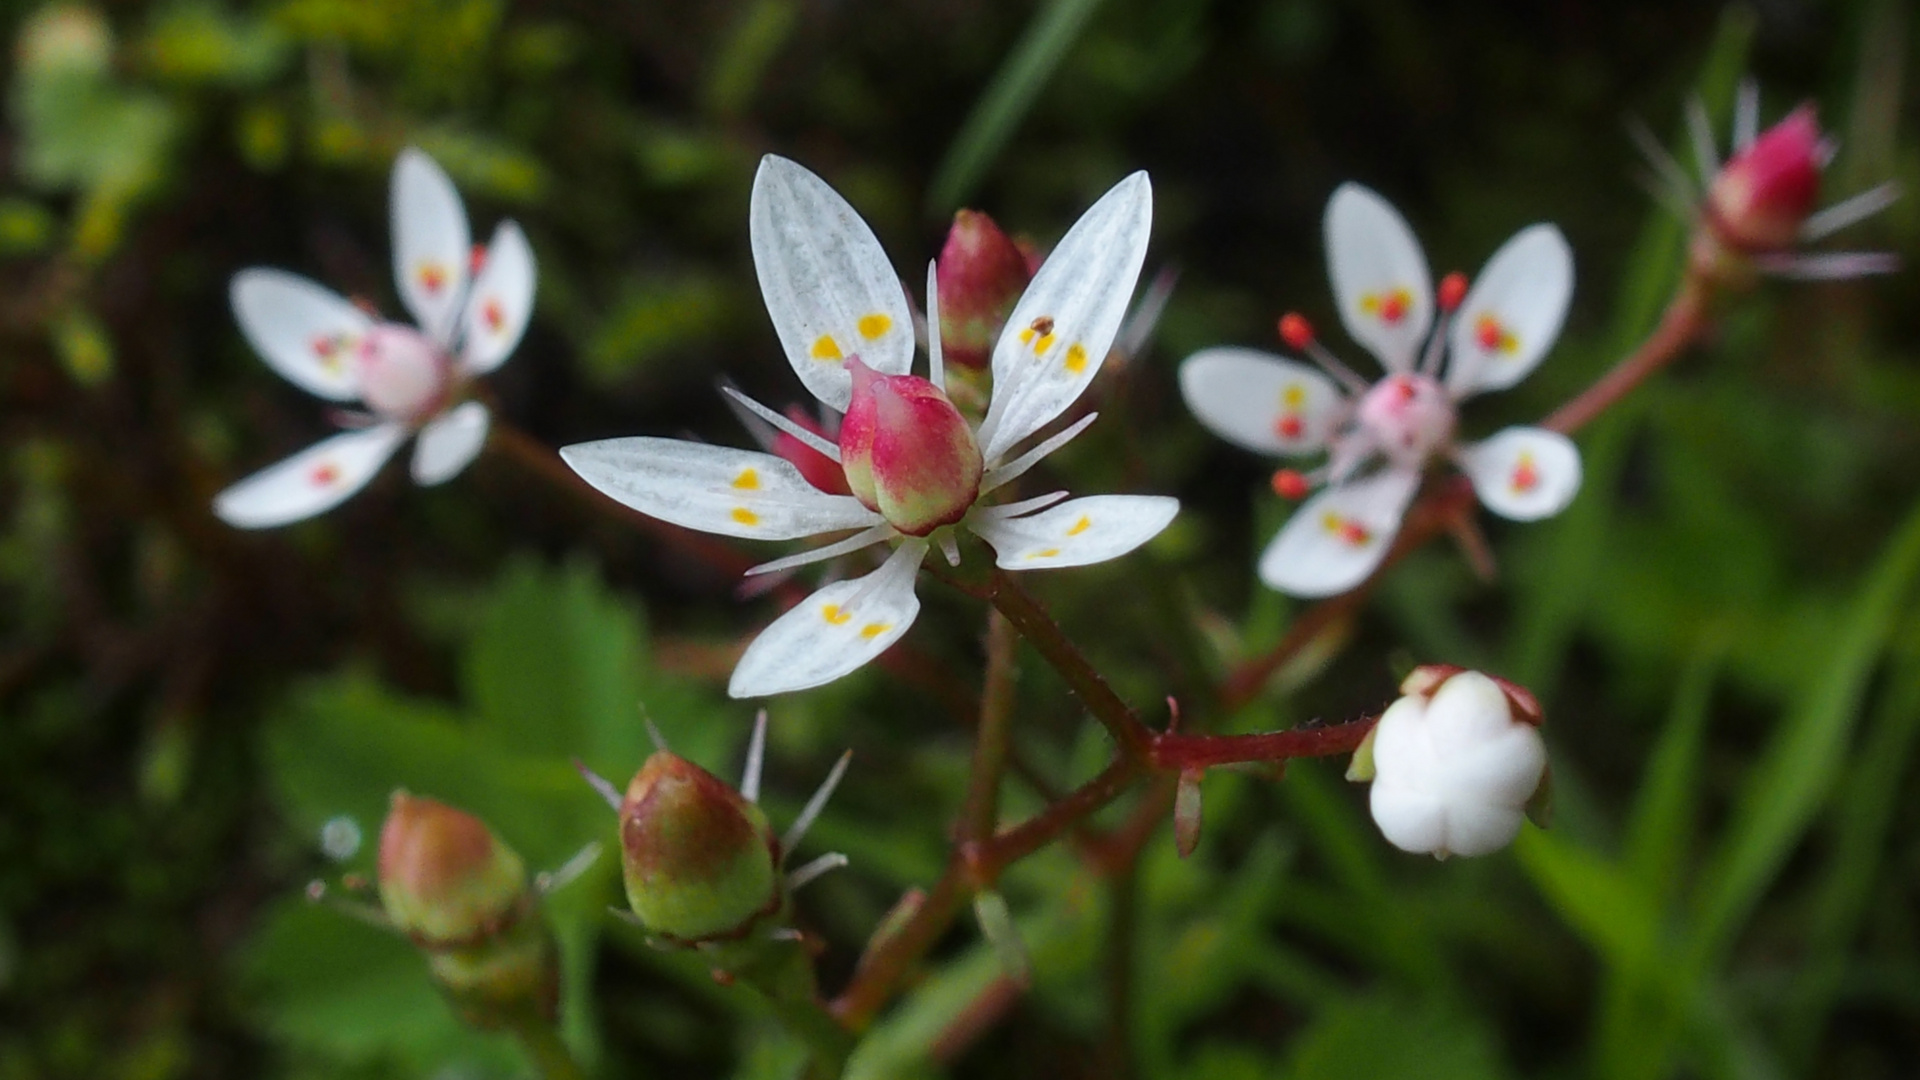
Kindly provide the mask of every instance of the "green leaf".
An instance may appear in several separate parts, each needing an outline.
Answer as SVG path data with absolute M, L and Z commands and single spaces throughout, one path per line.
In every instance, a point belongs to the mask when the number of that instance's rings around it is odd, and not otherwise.
M 1102 0 L 1049 0 L 1007 57 L 972 110 L 937 169 L 927 194 L 927 205 L 943 215 L 960 206 L 993 163 L 1099 5 Z
M 1719 960 L 1820 808 L 1838 776 L 1866 684 L 1920 570 L 1920 507 L 1914 508 L 1870 574 L 1834 644 L 1820 675 L 1795 709 L 1783 719 L 1741 793 L 1701 895 L 1694 953 L 1705 965 Z
M 1477 1019 L 1437 1004 L 1381 996 L 1355 999 L 1331 1007 L 1295 1038 L 1283 1076 L 1291 1080 L 1473 1080 L 1495 1080 L 1512 1074 L 1499 1058 L 1493 1039 Z

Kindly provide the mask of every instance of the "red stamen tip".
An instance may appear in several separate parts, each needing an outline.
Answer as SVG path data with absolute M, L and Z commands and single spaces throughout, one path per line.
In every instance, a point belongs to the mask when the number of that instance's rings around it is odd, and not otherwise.
M 471 246 L 470 253 L 470 263 L 469 274 L 478 276 L 486 260 L 487 252 L 486 245 L 476 243 Z
M 1304 317 L 1297 313 L 1289 312 L 1281 317 L 1278 326 L 1280 337 L 1290 347 L 1299 351 L 1304 351 L 1311 345 L 1315 337 L 1313 327 Z
M 1308 494 L 1309 486 L 1305 477 L 1298 470 L 1288 469 L 1281 469 L 1272 476 L 1272 487 L 1276 494 L 1283 498 L 1294 501 L 1300 500 Z
M 1442 311 L 1450 313 L 1457 309 L 1463 301 L 1468 288 L 1468 280 L 1464 274 L 1456 271 L 1448 274 L 1441 281 L 1438 288 L 1438 302 Z

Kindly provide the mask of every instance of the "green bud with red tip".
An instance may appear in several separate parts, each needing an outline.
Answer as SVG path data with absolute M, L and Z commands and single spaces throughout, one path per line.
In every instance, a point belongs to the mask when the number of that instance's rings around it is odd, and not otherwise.
M 619 814 L 625 889 L 633 912 L 651 932 L 685 944 L 743 935 L 760 916 L 779 908 L 778 845 L 763 813 L 736 790 L 695 764 L 664 750 L 650 756 L 628 786 Z
M 853 495 L 903 533 L 921 537 L 964 516 L 977 497 L 984 463 L 972 430 L 945 393 L 924 378 L 880 375 L 854 357 L 846 361 L 853 380 L 852 398 L 839 434 L 842 463 Z
M 1036 265 L 1027 252 L 1007 237 L 985 213 L 963 209 L 957 212 L 937 262 L 937 281 L 940 304 L 941 337 L 946 361 L 964 368 L 981 368 L 987 365 L 993 347 L 1011 311 L 1032 278 Z
M 530 900 L 522 859 L 474 816 L 440 802 L 396 790 L 381 834 L 378 858 L 379 892 L 383 908 L 394 926 L 425 947 L 448 946 L 476 941 L 494 934 L 518 917 Z

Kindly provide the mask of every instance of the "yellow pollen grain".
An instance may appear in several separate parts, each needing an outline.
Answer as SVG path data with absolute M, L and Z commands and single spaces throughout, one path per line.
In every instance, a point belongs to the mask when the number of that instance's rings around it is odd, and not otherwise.
M 1086 348 L 1080 343 L 1074 343 L 1067 351 L 1064 361 L 1064 367 L 1070 372 L 1076 374 L 1082 373 L 1086 367 L 1088 358 Z
M 746 468 L 730 483 L 733 488 L 741 490 L 755 490 L 761 487 L 756 469 Z
M 838 361 L 843 359 L 843 354 L 836 342 L 830 335 L 820 335 L 811 346 L 810 355 L 815 359 L 825 361 Z
M 744 507 L 737 507 L 731 513 L 731 518 L 742 525 L 753 526 L 758 524 L 760 520 L 759 515 Z
M 825 605 L 822 609 L 822 617 L 829 624 L 838 626 L 847 623 L 852 617 L 851 612 L 846 611 L 837 605 Z
M 892 319 L 885 314 L 876 312 L 861 317 L 857 323 L 857 330 L 862 337 L 868 340 L 876 339 L 887 332 L 892 326 Z
M 1090 516 L 1083 515 L 1078 520 L 1066 533 L 1069 537 L 1078 535 L 1088 529 L 1092 524 Z
M 860 634 L 862 638 L 870 640 L 876 638 L 891 628 L 891 624 L 871 623 L 862 627 Z
M 1282 399 L 1284 406 L 1290 411 L 1298 411 L 1304 404 L 1306 395 L 1303 387 L 1296 383 L 1287 386 L 1283 392 Z

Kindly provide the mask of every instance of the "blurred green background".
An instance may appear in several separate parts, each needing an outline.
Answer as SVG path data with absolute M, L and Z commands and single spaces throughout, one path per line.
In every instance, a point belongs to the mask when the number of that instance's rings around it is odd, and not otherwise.
M 459 1030 L 408 948 L 300 897 L 307 880 L 369 866 L 370 842 L 338 863 L 320 850 L 322 824 L 371 838 L 396 783 L 479 811 L 536 866 L 553 867 L 613 824 L 567 759 L 624 779 L 646 751 L 639 704 L 683 754 L 735 776 L 751 710 L 721 696 L 733 652 L 773 609 L 734 598 L 736 583 L 492 454 L 447 487 L 417 490 L 396 466 L 333 514 L 268 535 L 232 532 L 208 512 L 215 491 L 327 431 L 324 411 L 253 357 L 227 311 L 226 280 L 245 265 L 281 265 L 397 311 L 388 274 L 386 174 L 402 145 L 423 146 L 456 178 L 481 236 L 506 215 L 526 226 L 541 266 L 532 328 L 494 385 L 506 420 L 550 445 L 636 432 L 744 442 L 712 387 L 722 371 L 776 406 L 799 397 L 759 303 L 745 238 L 747 185 L 761 153 L 793 156 L 845 193 L 908 272 L 936 253 L 951 211 L 968 204 L 1046 244 L 1119 175 L 1145 167 L 1157 193 L 1151 266 L 1181 271 L 1154 347 L 1110 381 L 1109 418 L 1048 464 L 1078 489 L 1177 493 L 1186 513 L 1143 554 L 1032 584 L 1132 702 L 1190 701 L 1192 723 L 1245 731 L 1377 710 L 1412 662 L 1477 664 L 1533 686 L 1548 708 L 1558 820 L 1497 857 L 1435 864 L 1388 848 L 1332 762 L 1208 781 L 1206 841 L 1183 863 L 1163 830 L 1117 879 L 1072 843 L 1019 865 L 1005 887 L 1035 960 L 1032 992 L 1008 994 L 971 926 L 958 928 L 855 1061 L 861 1077 L 1432 1078 L 1909 1077 L 1920 1067 L 1920 590 L 1920 311 L 1913 276 L 1762 290 L 1728 311 L 1711 343 L 1582 435 L 1587 487 L 1570 512 L 1542 526 L 1488 524 L 1502 576 L 1488 587 L 1443 543 L 1395 568 L 1375 600 L 1238 715 L 1208 714 L 1209 686 L 1278 637 L 1298 608 L 1254 584 L 1251 558 L 1283 517 L 1261 463 L 1209 437 L 1182 412 L 1171 376 L 1180 356 L 1211 343 L 1273 346 L 1273 318 L 1293 308 L 1332 327 L 1318 226 L 1325 197 L 1346 178 L 1377 187 L 1411 218 L 1437 270 L 1471 269 L 1522 224 L 1557 221 L 1576 249 L 1579 283 L 1566 335 L 1536 377 L 1467 411 L 1470 434 L 1541 417 L 1639 340 L 1675 281 L 1684 227 L 1645 196 L 1624 124 L 1637 116 L 1678 147 L 1682 103 L 1701 93 L 1722 130 L 1735 79 L 1759 77 L 1768 121 L 1810 97 L 1840 141 L 1829 198 L 1890 178 L 1920 189 L 1911 61 L 1920 27 L 1902 0 L 1767 0 L 1755 6 L 1299 0 L 724 0 L 671 3 L 463 0 L 185 0 L 5 7 L 7 109 L 0 160 L 0 1077 L 488 1077 L 526 1074 L 511 1044 Z M 801 901 L 832 989 L 900 890 L 938 876 L 965 775 L 983 615 L 975 602 L 929 586 L 910 679 L 878 669 L 774 703 L 769 807 L 783 823 L 844 746 L 856 765 L 809 846 L 854 857 Z M 607 861 L 553 903 L 568 962 L 567 1034 L 605 1077 L 786 1077 L 797 1052 L 754 1002 L 604 916 L 616 879 Z M 1010 816 L 1097 770 L 1106 752 L 1056 677 L 1023 652 Z M 1845 239 L 1920 255 L 1920 213 L 1911 197 Z

